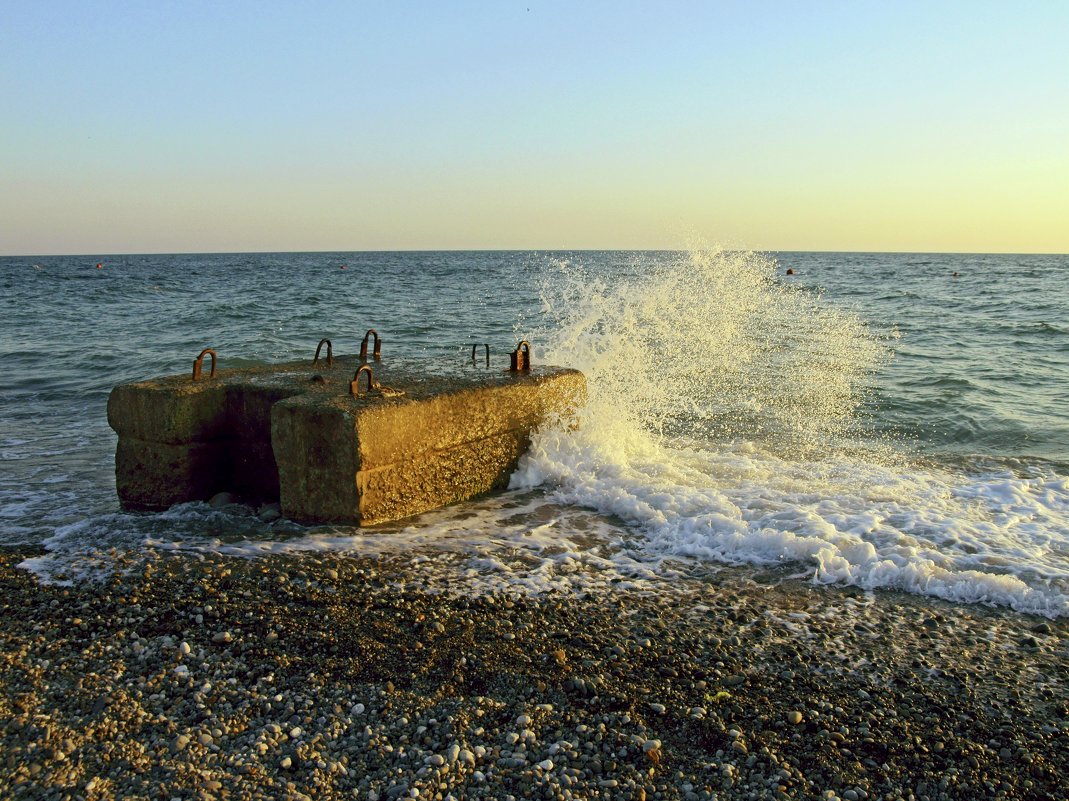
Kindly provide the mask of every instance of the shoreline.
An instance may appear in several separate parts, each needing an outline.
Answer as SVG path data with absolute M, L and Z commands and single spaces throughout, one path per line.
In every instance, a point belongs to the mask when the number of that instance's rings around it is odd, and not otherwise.
M 580 594 L 463 594 L 463 576 L 449 583 L 449 567 L 335 554 L 241 558 L 215 554 L 148 553 L 104 581 L 44 586 L 17 564 L 41 551 L 0 549 L 0 792 L 15 797 L 83 798 L 410 798 L 836 798 L 847 799 L 1063 798 L 1069 762 L 1069 622 L 897 592 L 820 587 L 729 568 L 706 580 L 678 579 L 660 595 L 599 586 Z

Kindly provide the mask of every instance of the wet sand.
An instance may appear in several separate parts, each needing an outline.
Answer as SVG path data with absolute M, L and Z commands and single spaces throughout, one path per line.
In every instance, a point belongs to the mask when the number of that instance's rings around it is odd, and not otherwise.
M 17 564 L 32 552 L 0 551 L 0 797 L 59 799 L 162 798 L 466 799 L 668 799 L 835 798 L 848 799 L 1064 799 L 1069 782 L 1069 623 L 900 594 L 821 588 L 748 570 L 725 570 L 710 580 L 677 579 L 648 593 L 620 585 L 578 594 L 472 594 L 440 564 L 432 573 L 406 559 L 380 560 L 332 555 L 246 559 L 215 555 L 147 554 L 104 581 L 45 587 Z

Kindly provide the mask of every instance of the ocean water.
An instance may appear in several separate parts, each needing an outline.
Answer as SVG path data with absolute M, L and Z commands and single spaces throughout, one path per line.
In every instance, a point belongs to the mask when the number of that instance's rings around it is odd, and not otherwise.
M 774 569 L 816 583 L 896 588 L 962 602 L 994 604 L 1053 617 L 1069 615 L 1069 256 L 796 253 L 752 254 L 702 248 L 678 252 L 486 252 L 249 254 L 0 258 L 0 544 L 42 544 L 48 552 L 24 564 L 52 582 L 108 573 L 121 554 L 153 549 L 217 550 L 240 555 L 334 551 L 422 561 L 430 577 L 446 562 L 475 585 L 531 590 L 610 584 L 647 588 L 680 575 L 700 577 L 732 564 Z M 384 357 L 432 371 L 467 370 L 471 344 L 487 342 L 502 369 L 519 338 L 530 340 L 536 361 L 578 367 L 587 373 L 591 396 L 577 427 L 546 423 L 504 493 L 373 530 L 262 521 L 253 508 L 183 504 L 161 514 L 124 514 L 114 497 L 114 435 L 106 423 L 106 397 L 116 383 L 187 371 L 202 347 L 215 347 L 222 368 L 310 358 L 320 337 L 331 337 L 337 353 L 353 353 L 371 326 L 382 334 Z

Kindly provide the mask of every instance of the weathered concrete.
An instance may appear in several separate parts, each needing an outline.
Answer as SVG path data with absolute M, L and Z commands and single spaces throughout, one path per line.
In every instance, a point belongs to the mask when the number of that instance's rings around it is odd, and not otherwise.
M 185 374 L 115 387 L 108 401 L 108 420 L 120 437 L 116 453 L 116 485 L 124 509 L 164 509 L 175 503 L 207 499 L 217 492 L 230 491 L 254 501 L 279 500 L 285 516 L 307 522 L 337 521 L 367 525 L 401 518 L 504 487 L 529 441 L 531 431 L 550 415 L 570 415 L 585 396 L 585 380 L 579 371 L 544 366 L 520 373 L 477 369 L 451 376 L 429 376 L 390 367 L 386 362 L 371 362 L 376 383 L 404 394 L 380 390 L 354 397 L 348 386 L 361 359 L 336 358 L 333 365 L 296 363 L 240 370 L 219 370 L 215 377 L 193 381 Z

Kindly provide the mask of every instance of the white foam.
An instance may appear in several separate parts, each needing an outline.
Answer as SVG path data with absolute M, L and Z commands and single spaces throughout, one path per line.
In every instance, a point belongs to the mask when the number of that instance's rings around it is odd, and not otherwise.
M 857 413 L 868 377 L 887 356 L 886 346 L 867 334 L 858 318 L 826 306 L 820 299 L 774 282 L 775 264 L 756 255 L 710 252 L 685 255 L 675 267 L 637 273 L 639 278 L 611 281 L 565 266 L 547 285 L 546 311 L 551 321 L 539 335 L 552 343 L 546 360 L 578 366 L 588 376 L 590 400 L 578 427 L 548 426 L 539 433 L 513 479 L 513 487 L 550 486 L 556 500 L 618 516 L 643 537 L 629 545 L 653 557 L 684 556 L 712 562 L 768 564 L 801 562 L 810 566 L 814 581 L 898 588 L 960 601 L 993 603 L 1049 616 L 1069 614 L 1069 492 L 1066 478 L 1049 471 L 1023 479 L 1007 471 L 967 472 L 921 465 L 891 445 L 866 443 Z
M 548 500 L 543 492 L 512 492 L 422 515 L 399 526 L 367 529 L 342 526 L 307 528 L 286 539 L 258 536 L 228 540 L 149 537 L 143 542 L 146 547 L 159 550 L 212 551 L 243 557 L 335 553 L 378 559 L 384 563 L 421 563 L 421 572 L 429 584 L 445 591 L 439 580 L 448 577 L 452 589 L 478 593 L 504 590 L 536 594 L 551 590 L 574 592 L 612 585 L 632 586 L 636 580 L 659 580 L 668 574 L 646 561 L 627 556 L 616 541 L 622 531 L 615 523 L 579 507 L 562 507 Z

